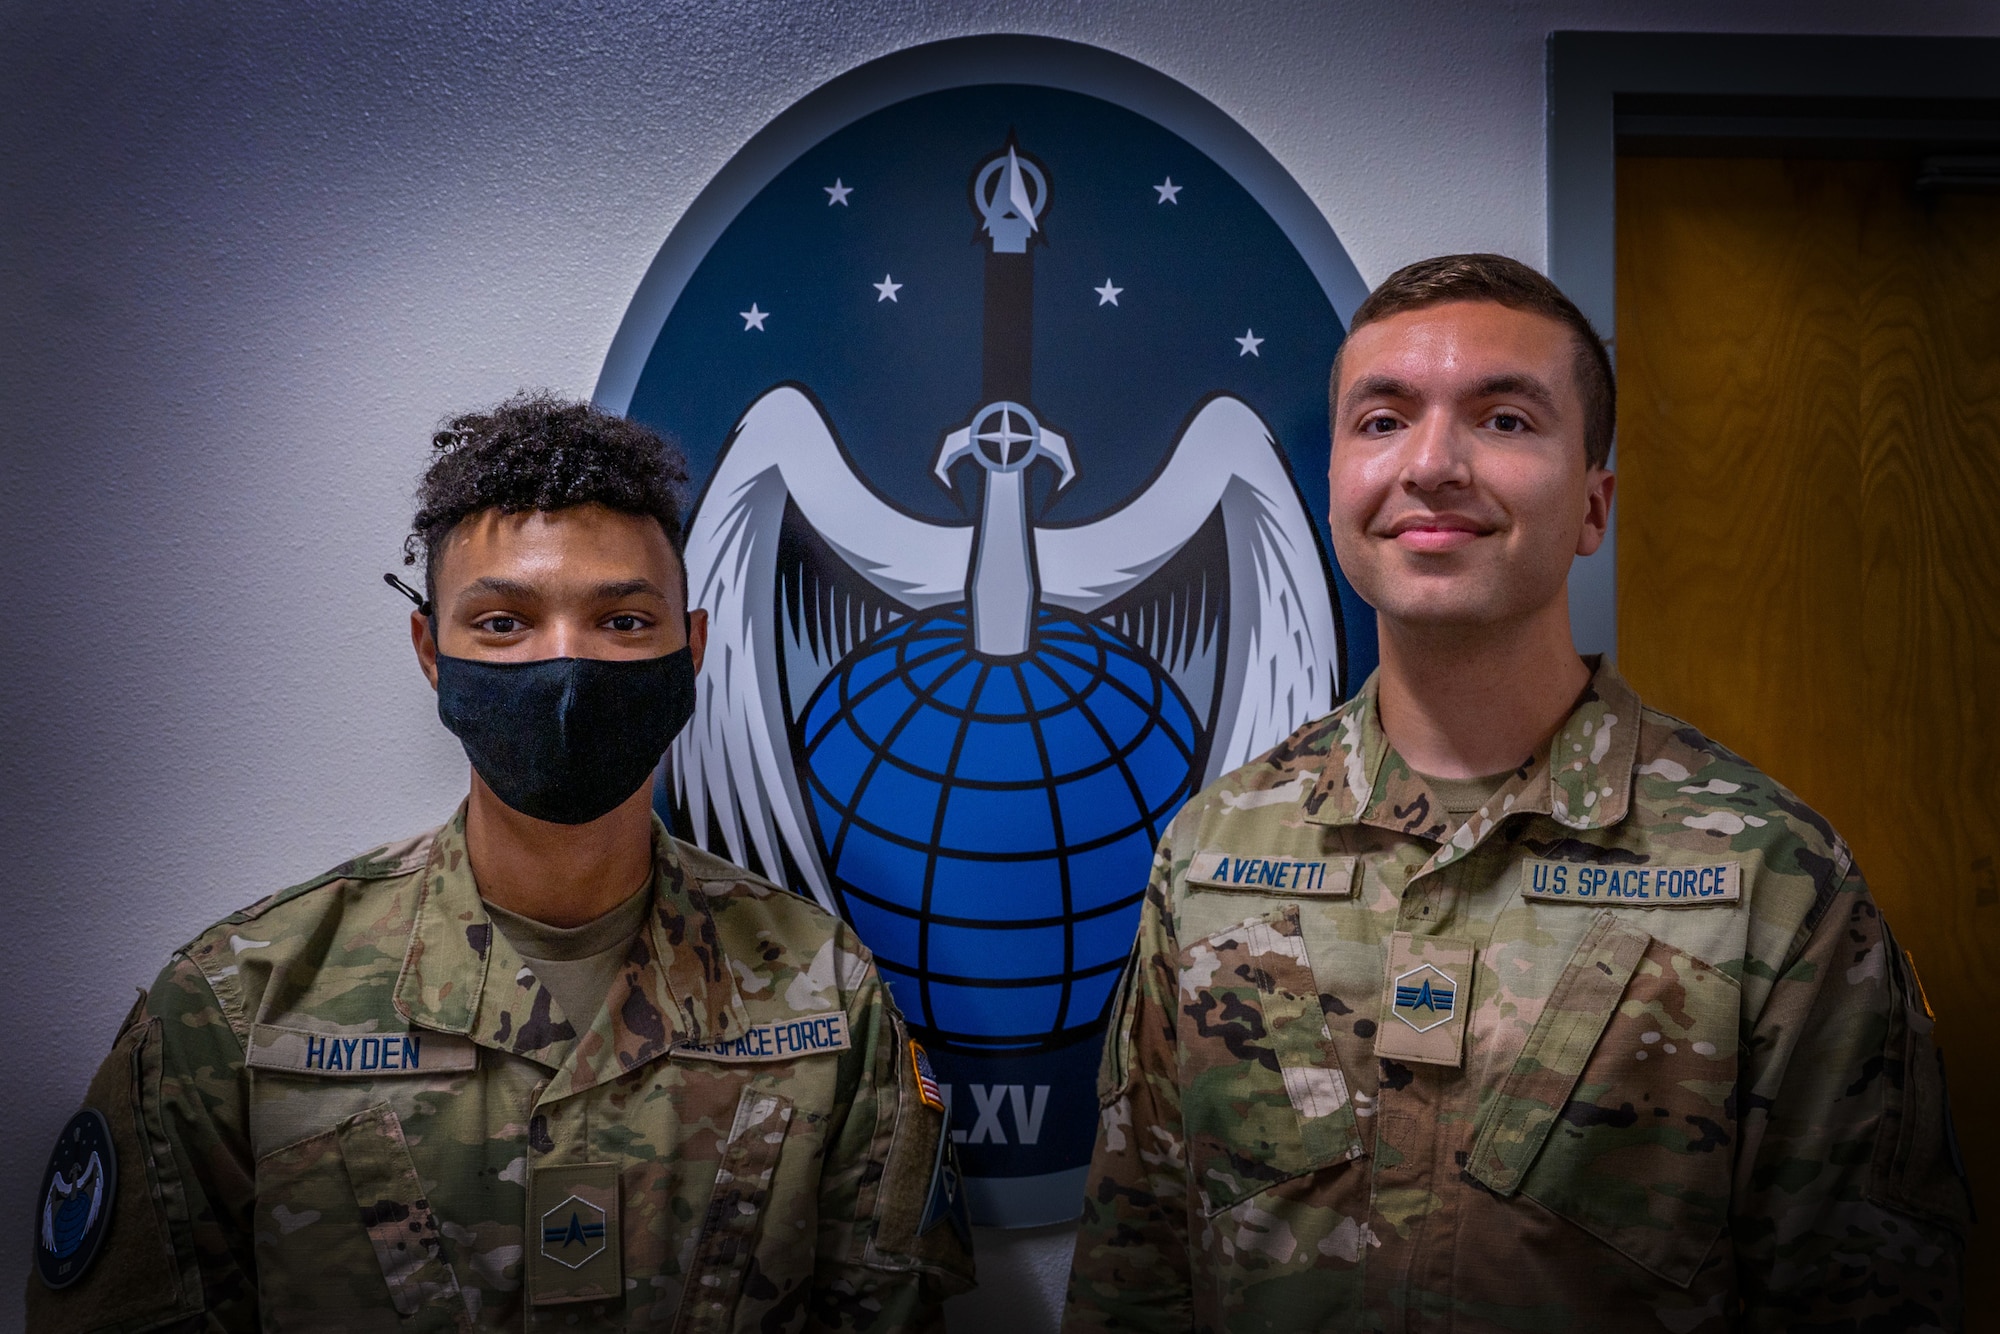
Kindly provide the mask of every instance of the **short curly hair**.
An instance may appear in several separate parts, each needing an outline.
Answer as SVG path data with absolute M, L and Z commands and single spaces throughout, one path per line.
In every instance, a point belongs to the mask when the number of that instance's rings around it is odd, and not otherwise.
M 404 541 L 405 565 L 424 561 L 426 597 L 435 606 L 437 559 L 448 536 L 463 520 L 491 508 L 505 514 L 556 511 L 594 503 L 618 512 L 652 517 L 659 523 L 678 559 L 684 556 L 683 493 L 689 476 L 681 451 L 645 427 L 592 406 L 542 391 L 521 393 L 489 411 L 455 415 L 432 435 L 434 457 L 418 484 L 412 530 Z M 681 578 L 685 597 L 686 574 L 683 560 Z

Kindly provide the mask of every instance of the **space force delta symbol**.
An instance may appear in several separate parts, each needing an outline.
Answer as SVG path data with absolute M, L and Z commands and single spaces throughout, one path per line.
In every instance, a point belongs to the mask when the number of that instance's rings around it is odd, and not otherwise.
M 1155 845 L 1191 794 L 1332 707 L 1342 692 L 1340 597 L 1324 531 L 1325 374 L 1362 284 L 1308 199 L 1240 128 L 1186 89 L 1119 57 L 1045 39 L 978 38 L 917 48 L 855 71 L 786 112 L 723 171 L 667 242 L 613 342 L 596 399 L 680 441 L 702 486 L 686 527 L 690 601 L 710 616 L 696 717 L 671 748 L 659 813 L 692 840 L 809 897 L 851 922 L 928 1056 L 917 1078 L 948 1111 L 974 1221 L 1020 1227 L 1076 1217 L 1096 1124 L 1095 1073 L 1107 1010 L 1132 939 Z M 1283 868 L 1289 891 L 1331 893 L 1342 868 L 1331 862 Z
M 542 1255 L 568 1268 L 579 1268 L 604 1251 L 606 1234 L 605 1211 L 573 1194 L 543 1216 L 542 1235 Z

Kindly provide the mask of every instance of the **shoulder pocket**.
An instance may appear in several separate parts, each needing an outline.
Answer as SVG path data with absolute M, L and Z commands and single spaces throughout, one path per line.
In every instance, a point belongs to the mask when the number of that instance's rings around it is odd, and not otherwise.
M 37 1276 L 28 1278 L 27 1327 L 49 1332 L 106 1328 L 193 1314 L 203 1309 L 200 1276 L 189 1255 L 184 1187 L 174 1152 L 159 1115 L 161 1069 L 160 1020 L 143 1017 L 144 994 L 90 1085 L 83 1103 L 104 1115 L 118 1161 L 105 1246 L 77 1282 L 59 1291 L 49 1290 Z
M 1970 1204 L 1946 1092 L 1941 1053 L 1930 1038 L 1934 1024 L 1912 961 L 1897 945 L 1884 924 L 1884 945 L 1894 978 L 1883 1058 L 1884 1108 L 1877 1127 L 1867 1196 L 1884 1207 L 1942 1224 L 1962 1233 L 1970 1220 Z
M 337 1126 L 266 1155 L 258 1164 L 259 1194 L 255 1237 L 260 1305 L 269 1319 L 281 1324 L 317 1310 L 352 1312 L 391 1309 L 400 1317 L 399 1330 L 440 1330 L 464 1327 L 469 1317 L 456 1275 L 445 1257 L 440 1224 L 428 1201 L 394 1109 L 383 1103 L 349 1116 Z
M 1681 1287 L 1689 1283 L 1727 1222 L 1737 1128 L 1731 1104 L 1736 1082 L 1740 1001 L 1737 983 L 1707 963 L 1603 912 L 1593 921 L 1560 978 L 1512 1069 L 1481 1110 L 1469 1171 L 1502 1197 L 1520 1193 L 1574 1223 L 1649 1271 Z
M 1126 1092 L 1131 1083 L 1133 1065 L 1131 1047 L 1134 1020 L 1138 1007 L 1137 991 L 1142 981 L 1140 970 L 1146 966 L 1140 955 L 1140 946 L 1136 941 L 1120 974 L 1119 984 L 1113 994 L 1112 1009 L 1108 1019 L 1097 1079 L 1097 1092 L 1100 1108 L 1107 1108 Z
M 1189 1173 L 1206 1214 L 1215 1214 L 1276 1183 L 1361 1156 L 1363 1151 L 1351 1096 L 1326 1023 L 1300 927 L 1298 906 L 1288 906 L 1210 935 L 1184 948 L 1179 961 L 1177 1042 L 1182 1113 Z

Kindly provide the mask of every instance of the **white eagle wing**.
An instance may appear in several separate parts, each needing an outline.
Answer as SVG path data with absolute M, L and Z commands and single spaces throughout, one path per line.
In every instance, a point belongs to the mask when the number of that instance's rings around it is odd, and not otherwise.
M 79 1188 L 88 1184 L 92 1192 L 89 1208 L 84 1227 L 85 1234 L 94 1225 L 103 1204 L 104 1188 L 104 1172 L 100 1156 L 93 1151 L 86 1172 L 78 1184 Z
M 1241 765 L 1307 721 L 1328 711 L 1337 696 L 1338 630 L 1329 581 L 1314 527 L 1269 428 L 1248 404 L 1223 394 L 1201 408 L 1184 430 L 1164 468 L 1144 492 L 1101 520 L 1071 528 L 1038 528 L 1035 548 L 1044 600 L 1087 615 L 1134 588 L 1166 563 L 1219 508 L 1225 526 L 1229 597 L 1227 664 L 1209 756 L 1208 778 Z
M 696 713 L 670 750 L 676 797 L 686 805 L 696 839 L 706 842 L 711 823 L 720 829 L 729 859 L 743 865 L 752 849 L 773 880 L 779 878 L 787 851 L 821 906 L 833 907 L 828 880 L 815 846 L 791 750 L 785 702 L 776 698 L 782 632 L 774 594 L 781 533 L 788 504 L 795 507 L 835 555 L 886 596 L 916 609 L 962 599 L 971 548 L 971 528 L 926 523 L 886 503 L 856 474 L 817 404 L 797 387 L 781 386 L 764 394 L 746 412 L 719 456 L 715 471 L 693 514 L 685 543 L 691 607 L 707 610 L 711 631 L 697 681 Z

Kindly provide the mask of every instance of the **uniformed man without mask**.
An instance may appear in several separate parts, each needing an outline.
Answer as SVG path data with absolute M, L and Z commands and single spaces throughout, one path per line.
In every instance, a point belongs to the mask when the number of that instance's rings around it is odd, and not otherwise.
M 1101 1069 L 1101 1120 L 1069 1289 L 1072 1330 L 1667 1331 L 1957 1328 L 1967 1204 L 1922 990 L 1839 836 L 1794 794 L 1685 723 L 1645 707 L 1608 661 L 1577 656 L 1567 615 L 1567 570 L 1603 542 L 1612 498 L 1613 379 L 1601 341 L 1553 284 L 1516 261 L 1476 254 L 1423 261 L 1390 277 L 1357 311 L 1332 377 L 1331 531 L 1342 570 L 1377 613 L 1381 667 L 1346 704 L 1202 793 L 1177 816 L 1160 848 Z
M 525 396 L 447 425 L 422 484 L 409 552 L 426 574 L 411 630 L 418 660 L 472 765 L 471 794 L 443 828 L 379 848 L 228 917 L 181 949 L 131 1014 L 55 1151 L 37 1199 L 30 1330 L 407 1331 L 488 1329 L 893 1330 L 940 1327 L 940 1298 L 970 1286 L 971 1268 L 942 1112 L 869 955 L 846 927 L 805 900 L 669 836 L 651 812 L 654 766 L 692 712 L 706 617 L 685 609 L 679 455 L 646 430 L 583 405 Z

